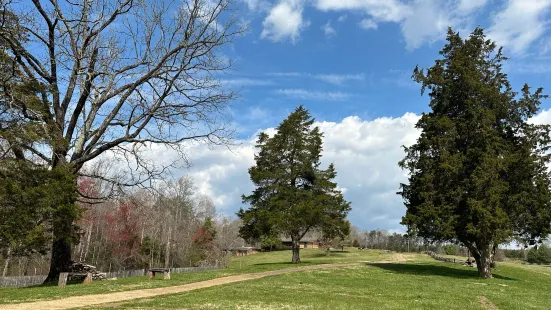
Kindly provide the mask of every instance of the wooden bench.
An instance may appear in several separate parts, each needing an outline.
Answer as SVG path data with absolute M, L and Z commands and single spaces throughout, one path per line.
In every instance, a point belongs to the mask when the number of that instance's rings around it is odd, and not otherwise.
M 68 277 L 71 276 L 79 276 L 84 277 L 83 283 L 86 284 L 91 284 L 92 282 L 92 273 L 86 273 L 68 272 L 63 272 L 59 274 L 58 287 L 62 287 L 66 285 Z
M 170 269 L 162 268 L 150 268 L 148 271 L 148 276 L 151 281 L 155 276 L 156 273 L 163 273 L 165 281 L 170 279 Z

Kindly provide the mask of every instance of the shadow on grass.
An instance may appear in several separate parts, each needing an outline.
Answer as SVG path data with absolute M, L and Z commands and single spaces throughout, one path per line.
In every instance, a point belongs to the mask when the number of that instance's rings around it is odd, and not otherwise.
M 301 263 L 293 263 L 289 261 L 290 262 L 271 262 L 259 263 L 251 264 L 255 266 L 274 265 L 285 265 L 291 267 L 298 267 L 308 265 L 313 265 L 328 264 L 326 263 L 315 263 L 308 261 L 301 261 Z
M 334 257 L 338 257 L 342 254 L 351 253 L 348 251 L 332 251 L 328 252 L 330 253 L 328 256 L 326 252 L 323 252 L 312 254 L 307 255 L 307 257 L 316 258 L 325 257 L 329 258 Z
M 365 263 L 367 265 L 390 271 L 403 274 L 420 275 L 432 275 L 466 279 L 480 279 L 476 269 L 460 269 L 441 265 L 425 264 L 414 264 L 392 263 Z M 518 281 L 518 279 L 502 276 L 498 274 L 493 274 L 493 277 L 497 279 Z

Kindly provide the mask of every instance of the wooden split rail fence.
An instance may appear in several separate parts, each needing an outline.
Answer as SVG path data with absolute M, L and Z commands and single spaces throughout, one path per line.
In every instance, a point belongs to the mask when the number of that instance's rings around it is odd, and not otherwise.
M 437 254 L 436 252 L 432 251 L 426 251 L 426 254 L 432 257 L 433 259 L 445 262 L 455 263 L 459 263 L 464 265 L 473 266 L 473 263 L 469 260 L 465 261 L 461 259 L 451 258 L 447 257 L 443 257 Z
M 43 283 L 46 278 L 46 275 L 36 275 L 32 276 L 20 276 L 0 277 L 0 287 L 26 287 L 30 286 L 39 285 Z M 142 276 L 146 276 L 148 273 L 148 268 L 144 269 L 130 270 L 125 270 L 105 273 L 107 278 L 122 278 Z M 204 266 L 202 267 L 190 267 L 170 268 L 170 273 L 174 274 L 179 273 L 185 273 L 209 270 L 221 269 L 223 267 L 217 266 Z

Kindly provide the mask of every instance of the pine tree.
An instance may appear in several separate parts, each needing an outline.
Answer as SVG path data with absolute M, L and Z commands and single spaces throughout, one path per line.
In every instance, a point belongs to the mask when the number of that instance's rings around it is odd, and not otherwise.
M 300 106 L 285 120 L 278 126 L 275 134 L 272 138 L 266 133 L 261 133 L 256 141 L 259 152 L 255 157 L 256 165 L 249 169 L 250 177 L 256 188 L 250 195 L 243 195 L 243 202 L 251 205 L 248 210 L 241 209 L 237 214 L 243 221 L 243 225 L 240 229 L 241 236 L 247 240 L 257 240 L 265 236 L 282 235 L 290 238 L 292 242 L 292 263 L 300 263 L 299 242 L 309 230 L 336 227 L 347 230 L 348 224 L 346 216 L 350 210 L 350 203 L 344 200 L 342 193 L 337 188 L 337 184 L 332 181 L 337 175 L 332 163 L 326 170 L 319 169 L 322 147 L 322 134 L 317 126 L 312 128 L 314 121 L 307 110 Z
M 441 57 L 426 71 L 415 68 L 413 78 L 422 85 L 421 91 L 429 90 L 431 112 L 423 114 L 415 127 L 422 130 L 421 136 L 413 146 L 405 148 L 406 156 L 400 163 L 401 167 L 409 172 L 409 184 L 401 184 L 401 193 L 408 211 L 401 221 L 410 231 L 432 241 L 461 242 L 469 249 L 476 261 L 479 275 L 483 277 L 492 277 L 490 266 L 495 248 L 513 236 L 532 244 L 550 232 L 551 214 L 550 178 L 546 166 L 549 162 L 549 126 L 529 124 L 527 120 L 538 112 L 541 99 L 545 98 L 541 88 L 532 93 L 526 84 L 520 94 L 513 91 L 502 66 L 507 59 L 492 41 L 486 39 L 482 29 L 478 28 L 465 40 L 449 29 L 447 37 L 447 43 L 440 53 Z

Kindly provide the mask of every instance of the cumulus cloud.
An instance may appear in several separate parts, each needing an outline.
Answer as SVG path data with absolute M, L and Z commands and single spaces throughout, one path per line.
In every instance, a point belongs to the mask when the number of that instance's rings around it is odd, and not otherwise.
M 401 117 L 395 118 L 380 118 L 373 120 L 363 120 L 356 116 L 348 117 L 339 122 L 315 122 L 324 134 L 324 148 L 322 156 L 322 166 L 326 167 L 331 161 L 335 164 L 338 175 L 336 179 L 339 188 L 343 190 L 346 199 L 352 202 L 352 209 L 349 219 L 359 227 L 372 229 L 377 228 L 403 230 L 399 224 L 401 217 L 406 211 L 399 196 L 395 194 L 399 187 L 399 183 L 406 181 L 406 175 L 396 164 L 404 155 L 400 145 L 410 145 L 415 142 L 419 134 L 414 125 L 420 117 L 409 112 Z M 230 148 L 218 147 L 211 149 L 199 144 L 188 146 L 188 153 L 193 166 L 188 170 L 176 170 L 174 176 L 189 175 L 194 178 L 198 191 L 208 195 L 213 199 L 219 211 L 231 216 L 241 207 L 246 207 L 241 204 L 241 194 L 248 193 L 254 188 L 248 177 L 247 169 L 254 164 L 255 143 L 256 135 L 247 140 L 239 141 L 237 145 Z M 152 156 L 161 160 L 174 157 L 170 149 L 157 149 Z M 262 130 L 272 135 L 275 131 L 274 127 Z
M 383 117 L 372 120 L 365 120 L 355 116 L 346 117 L 339 122 L 329 122 L 323 121 L 314 123 L 324 134 L 323 142 L 322 167 L 326 167 L 330 162 L 334 163 L 338 174 L 336 180 L 346 199 L 352 203 L 352 209 L 349 218 L 353 224 L 364 229 L 373 229 L 378 228 L 403 232 L 404 228 L 399 223 L 406 210 L 401 199 L 396 193 L 399 189 L 399 184 L 407 181 L 407 173 L 399 168 L 397 164 L 404 156 L 402 145 L 409 146 L 414 143 L 421 133 L 414 127 L 420 116 L 412 113 L 407 113 L 400 117 Z M 222 147 L 208 148 L 201 144 L 191 144 L 185 147 L 193 166 L 188 169 L 172 169 L 174 177 L 186 175 L 193 177 L 198 191 L 211 197 L 219 211 L 231 217 L 241 207 L 247 207 L 241 204 L 241 195 L 252 191 L 253 187 L 247 171 L 254 163 L 256 133 L 253 137 L 240 141 L 230 148 Z M 169 163 L 178 157 L 174 150 L 153 144 L 149 150 L 148 158 L 156 160 L 159 165 Z M 551 109 L 538 113 L 530 122 L 540 124 L 551 124 Z M 261 130 L 271 135 L 275 133 L 274 127 Z
M 247 6 L 250 11 L 267 11 L 269 8 L 269 2 L 265 0 L 242 0 Z
M 348 12 L 361 13 L 362 18 L 358 25 L 367 30 L 376 29 L 383 23 L 399 23 L 407 49 L 412 50 L 418 48 L 424 44 L 444 39 L 448 25 L 466 34 L 475 26 L 475 18 L 479 12 L 486 8 L 491 1 L 485 0 L 449 0 L 445 1 L 437 0 L 389 0 L 385 1 L 375 0 L 315 0 L 311 2 L 303 2 L 303 0 L 280 0 L 270 11 L 263 24 L 264 28 L 260 37 L 278 41 L 288 38 L 294 43 L 302 30 L 308 26 L 309 22 L 305 21 L 302 15 L 304 4 L 311 3 L 320 11 Z M 545 17 L 551 6 L 551 0 L 507 0 L 507 1 L 492 2 L 501 4 L 493 14 L 490 21 L 489 34 L 492 39 L 511 50 L 513 54 L 524 54 L 530 46 L 544 35 L 549 21 Z M 336 33 L 334 28 L 328 23 L 322 26 L 325 34 L 330 36 Z M 259 0 L 245 0 L 250 7 L 256 7 Z M 338 19 L 339 23 L 345 21 L 348 14 L 341 14 Z M 549 48 L 542 48 L 547 52 Z
M 322 31 L 324 32 L 325 36 L 330 37 L 334 36 L 337 34 L 335 29 L 331 26 L 331 21 L 329 21 L 321 27 Z
M 371 19 L 362 19 L 364 20 L 360 21 L 359 26 L 364 29 L 367 30 L 373 29 L 377 29 L 378 27 L 376 23 Z
M 551 109 L 546 109 L 548 110 L 543 110 L 539 113 L 529 120 L 529 123 L 536 124 L 551 124 Z
M 487 4 L 488 0 L 460 0 L 457 9 L 461 12 L 469 13 L 476 9 L 482 8 L 483 7 Z
M 397 22 L 401 21 L 408 13 L 408 6 L 400 1 L 394 0 L 381 1 L 379 0 L 317 0 L 315 5 L 319 10 L 326 11 L 361 10 L 375 19 L 380 21 Z
M 268 15 L 263 22 L 263 30 L 261 33 L 261 38 L 266 38 L 276 42 L 288 39 L 294 44 L 299 37 L 300 32 L 308 26 L 309 22 L 304 20 L 302 15 L 303 9 L 303 3 L 299 0 L 282 0 L 273 7 L 272 7 Z
M 442 2 L 435 0 L 417 0 L 410 8 L 411 14 L 406 17 L 401 24 L 401 30 L 406 42 L 406 49 L 411 50 L 418 48 L 425 43 L 430 43 L 445 37 L 446 30 L 448 26 L 455 26 L 459 24 L 450 13 L 451 8 L 445 8 Z
M 428 42 L 429 43 L 441 39 L 445 36 L 445 31 L 446 27 L 450 26 L 462 28 L 470 23 L 474 11 L 486 5 L 487 0 L 471 0 L 451 1 L 429 0 L 400 1 L 396 0 L 384 1 L 372 0 L 317 0 L 316 4 L 316 8 L 323 11 L 364 11 L 365 17 L 358 25 L 366 30 L 377 29 L 378 24 L 386 22 L 392 22 L 400 24 L 403 36 L 406 44 L 406 48 L 410 50 L 415 49 Z
M 515 54 L 522 54 L 528 49 L 531 44 L 542 36 L 547 28 L 546 25 L 549 21 L 544 19 L 545 14 L 548 13 L 551 6 L 551 0 L 509 0 L 505 5 L 503 10 L 499 12 L 493 17 L 491 26 L 488 30 L 488 35 L 500 45 L 504 46 Z

